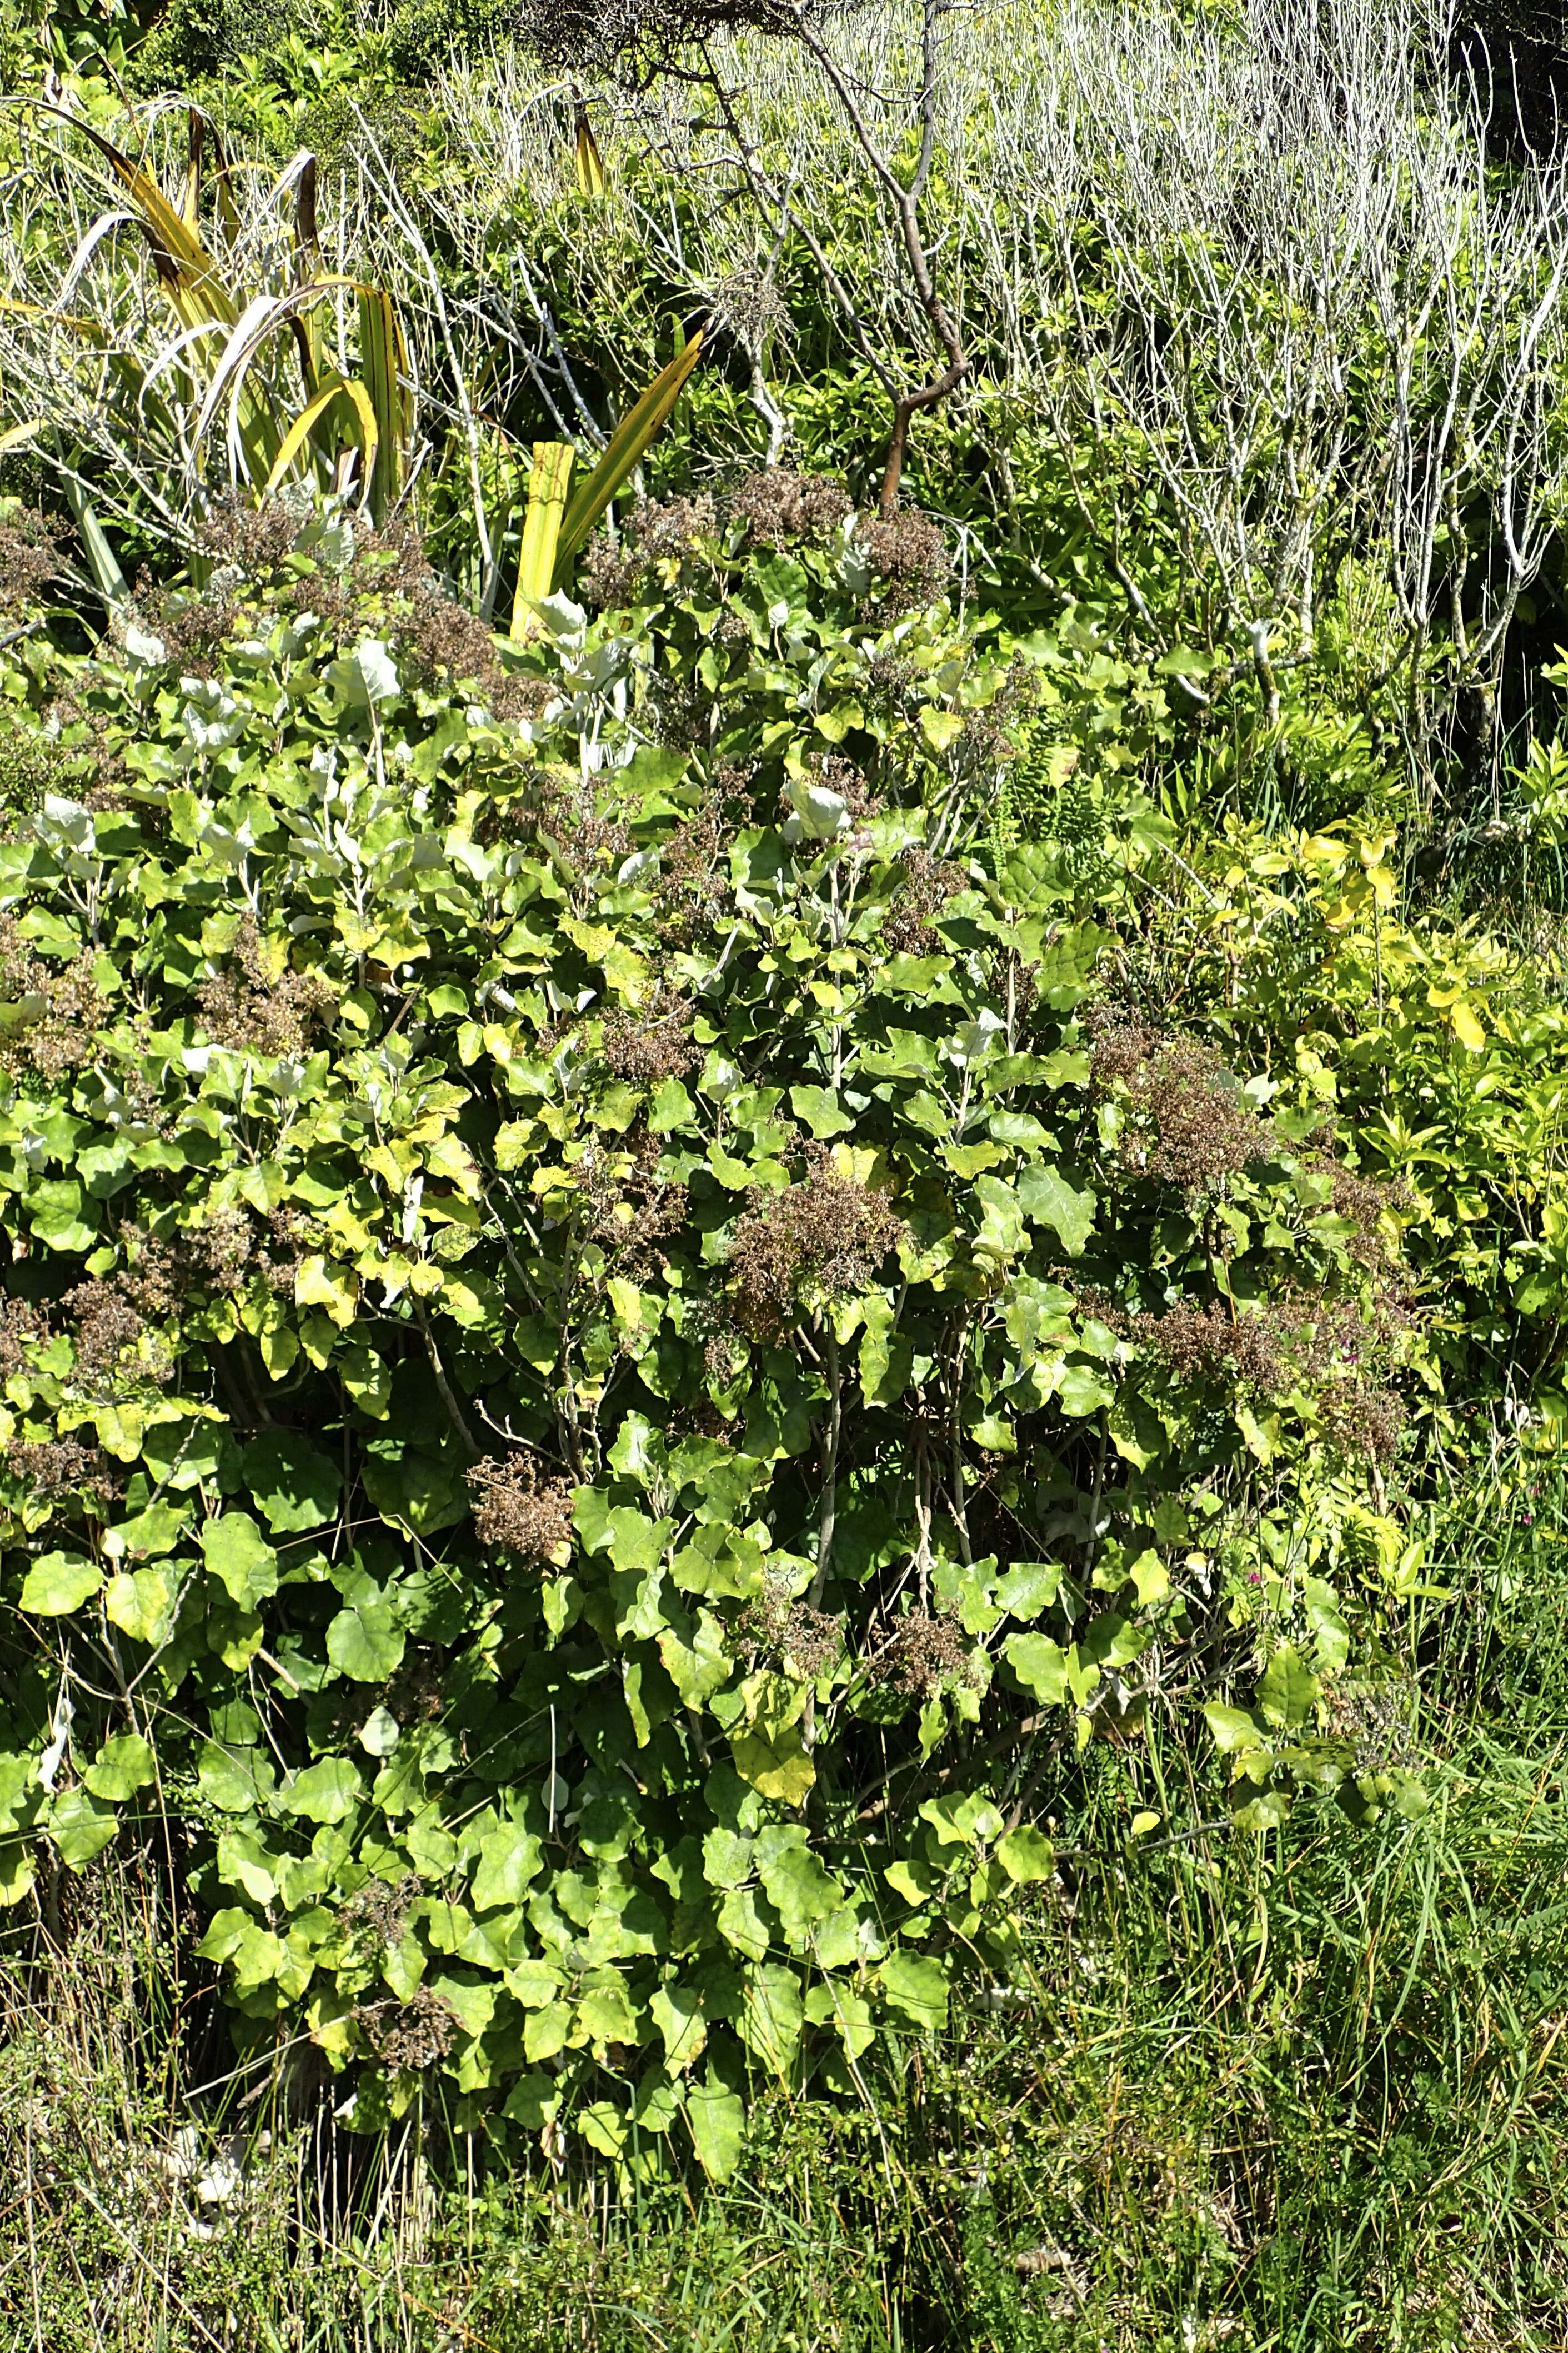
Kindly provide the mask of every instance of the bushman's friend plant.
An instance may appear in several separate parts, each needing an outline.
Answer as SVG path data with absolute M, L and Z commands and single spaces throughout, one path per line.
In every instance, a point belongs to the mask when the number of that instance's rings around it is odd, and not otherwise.
M 1423 1331 L 1403 1273 L 1396 1204 L 1346 1164 L 1317 1111 L 1278 1110 L 1206 1029 L 1167 1029 L 1119 997 L 1117 934 L 1135 890 L 1169 868 L 1169 829 L 1122 780 L 1108 733 L 1163 723 L 1064 639 L 1013 644 L 952 617 L 930 524 L 858 519 L 836 487 L 765 475 L 717 498 L 642 512 L 584 566 L 615 611 L 545 601 L 549 633 L 511 648 L 444 599 L 414 546 L 342 516 L 233 515 L 211 589 L 145 603 L 86 659 L 21 640 L 5 679 L 11 805 L 0 861 L 1 1891 L 9 1900 L 156 1816 L 184 1825 L 177 1857 L 249 2050 L 309 2033 L 372 2126 L 441 2071 L 472 2127 L 555 2126 L 647 2173 L 689 2143 L 714 2176 L 734 2166 L 756 2071 L 864 2098 L 863 2053 L 939 2023 L 955 1972 L 1006 1973 L 1019 1910 L 1055 1869 L 1037 1805 L 1045 1778 L 1095 1737 L 1130 1737 L 1150 1706 L 1206 1707 L 1244 1825 L 1275 1823 L 1304 1786 L 1363 1816 L 1420 1792 L 1350 1731 L 1401 1535 L 1381 1497 Z

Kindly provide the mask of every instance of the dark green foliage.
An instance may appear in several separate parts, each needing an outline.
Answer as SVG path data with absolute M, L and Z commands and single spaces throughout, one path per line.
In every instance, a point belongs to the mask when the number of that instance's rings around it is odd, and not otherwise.
M 289 0 L 173 0 L 133 53 L 132 71 L 136 86 L 150 92 L 187 88 L 194 82 L 204 82 L 243 58 L 266 56 L 291 30 L 296 12 Z
M 419 86 L 457 50 L 478 51 L 508 30 L 511 10 L 506 0 L 405 0 L 386 22 L 386 55 L 389 68 L 401 84 Z

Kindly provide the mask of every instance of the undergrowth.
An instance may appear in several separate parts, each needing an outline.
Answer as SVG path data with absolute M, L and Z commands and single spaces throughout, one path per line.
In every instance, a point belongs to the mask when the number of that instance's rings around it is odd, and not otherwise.
M 879 2067 L 853 2108 L 765 2094 L 742 2177 L 696 2194 L 669 2182 L 622 2191 L 590 2153 L 545 2141 L 528 2170 L 488 2173 L 480 2140 L 456 2133 L 435 2094 L 379 2142 L 336 2127 L 297 2049 L 263 2070 L 233 2069 L 206 1971 L 192 1960 L 156 1855 L 118 1859 L 47 1888 L 5 1947 L 0 2089 L 0 2345 L 8 2353 L 177 2353 L 226 2344 L 319 2353 L 532 2353 L 539 2348 L 1034 2353 L 1232 2346 L 1239 2353 L 1547 2353 L 1568 2326 L 1563 2221 L 1568 1829 L 1561 1767 L 1568 1730 L 1568 1509 L 1551 1464 L 1451 1504 L 1434 1532 L 1431 1575 L 1452 1598 L 1409 1629 L 1407 1710 L 1390 1736 L 1424 1755 L 1435 1801 L 1425 1819 L 1325 1838 L 1302 1812 L 1260 1840 L 1208 1820 L 1157 1707 L 1141 1741 L 1096 1744 L 1058 1792 L 1058 1878 L 1036 1899 L 1019 1970 L 955 2013 L 948 2033 Z

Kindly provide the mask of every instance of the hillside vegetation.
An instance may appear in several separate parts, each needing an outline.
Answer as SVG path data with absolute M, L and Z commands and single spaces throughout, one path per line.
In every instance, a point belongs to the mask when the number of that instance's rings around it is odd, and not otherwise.
M 113 1 L 5 16 L 0 210 L 0 2347 L 64 2348 L 844 2348 L 844 2353 L 1487 2353 L 1563 2343 L 1568 1649 L 1566 895 L 1568 173 L 1542 121 L 1552 52 L 1400 0 L 795 9 L 763 0 L 525 0 L 522 7 Z

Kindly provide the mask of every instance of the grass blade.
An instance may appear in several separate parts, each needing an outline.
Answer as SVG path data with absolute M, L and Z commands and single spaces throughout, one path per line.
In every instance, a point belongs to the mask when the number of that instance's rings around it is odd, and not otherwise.
M 356 445 L 361 450 L 363 478 L 368 485 L 373 472 L 379 438 L 379 430 L 373 403 L 363 383 L 334 375 L 325 380 L 288 429 L 265 485 L 265 494 L 270 495 L 280 484 L 296 457 L 341 396 L 348 400 L 358 420 L 359 431 Z
M 521 640 L 527 633 L 534 606 L 550 592 L 555 572 L 557 551 L 575 453 L 570 443 L 538 442 L 533 445 L 533 457 L 510 629 L 512 640 Z
M 377 425 L 376 459 L 368 491 L 373 521 L 379 526 L 401 498 L 406 479 L 411 421 L 406 389 L 406 350 L 396 310 L 384 289 L 361 285 L 359 291 L 361 368 Z
M 185 227 L 195 235 L 198 229 L 201 167 L 205 123 L 198 110 L 193 106 L 188 111 L 187 156 L 181 216 Z
M 707 323 L 695 329 L 682 350 L 650 384 L 619 424 L 594 470 L 573 496 L 562 522 L 553 585 L 560 586 L 565 569 L 586 541 L 595 525 L 668 421 L 702 353 Z
M 129 595 L 127 585 L 95 511 L 81 483 L 68 468 L 61 468 L 62 486 L 95 584 L 108 607 L 114 607 L 125 602 Z
M 53 106 L 45 108 L 82 135 L 100 153 L 134 203 L 148 231 L 161 278 L 171 290 L 187 323 L 218 322 L 233 327 L 238 310 L 224 287 L 216 263 L 195 233 L 147 174 L 110 141 L 67 110 Z
M 598 198 L 605 193 L 606 176 L 603 162 L 585 111 L 580 111 L 577 120 L 575 144 L 575 162 L 577 181 L 580 193 L 586 197 Z

